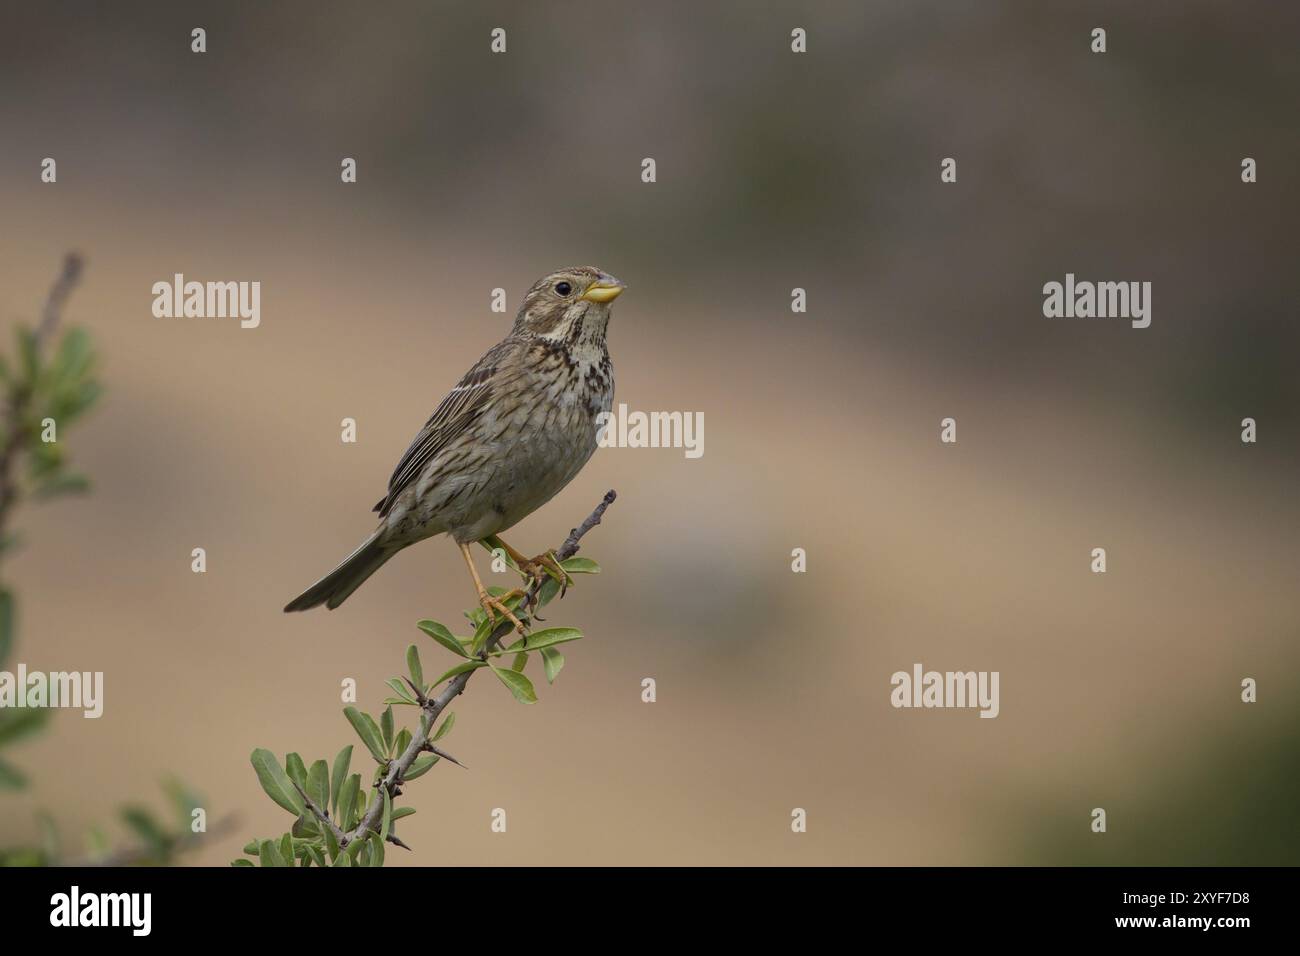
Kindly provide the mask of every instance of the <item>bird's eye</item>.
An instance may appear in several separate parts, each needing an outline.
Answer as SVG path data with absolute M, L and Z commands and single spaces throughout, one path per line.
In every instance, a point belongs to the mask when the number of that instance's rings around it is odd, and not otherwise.
M 572 287 L 570 283 L 566 281 L 560 281 L 554 287 L 556 292 L 561 296 L 568 296 L 572 291 Z

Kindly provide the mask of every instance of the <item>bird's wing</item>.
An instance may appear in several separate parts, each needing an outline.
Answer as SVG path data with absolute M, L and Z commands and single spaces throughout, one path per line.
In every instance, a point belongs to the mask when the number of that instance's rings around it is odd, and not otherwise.
M 505 358 L 509 345 L 508 339 L 489 350 L 462 378 L 441 402 L 410 445 L 390 477 L 387 495 L 372 509 L 385 516 L 400 493 L 419 477 L 422 470 L 436 455 L 475 423 L 495 393 L 494 383 L 500 362 Z

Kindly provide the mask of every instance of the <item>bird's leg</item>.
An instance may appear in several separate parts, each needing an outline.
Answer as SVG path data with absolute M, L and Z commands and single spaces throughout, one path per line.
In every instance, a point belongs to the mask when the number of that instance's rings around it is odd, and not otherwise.
M 549 551 L 530 559 L 512 547 L 498 535 L 497 540 L 522 572 L 534 580 L 539 586 L 547 574 L 553 577 L 562 585 L 561 597 L 571 580 L 559 563 L 553 551 Z
M 509 620 L 520 634 L 526 637 L 525 627 L 506 605 L 504 601 L 524 593 L 521 589 L 516 589 L 498 598 L 491 595 L 483 585 L 473 561 L 470 549 L 468 544 L 458 542 L 458 546 L 464 558 L 473 580 L 476 589 L 479 602 L 490 620 L 495 618 L 494 610 L 500 612 L 503 617 Z

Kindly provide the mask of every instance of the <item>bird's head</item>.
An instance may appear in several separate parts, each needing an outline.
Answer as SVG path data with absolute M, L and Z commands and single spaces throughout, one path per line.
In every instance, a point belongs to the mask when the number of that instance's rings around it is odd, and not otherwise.
M 559 270 L 540 279 L 525 294 L 515 321 L 515 331 L 555 340 L 574 342 L 589 338 L 603 340 L 612 301 L 625 289 L 625 283 L 599 269 L 588 265 Z

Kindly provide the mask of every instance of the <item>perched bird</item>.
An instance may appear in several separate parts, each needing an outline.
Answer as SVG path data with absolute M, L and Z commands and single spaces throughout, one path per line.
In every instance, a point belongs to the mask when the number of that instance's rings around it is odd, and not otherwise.
M 306 610 L 322 604 L 334 610 L 391 557 L 413 543 L 440 533 L 451 534 L 469 568 L 479 601 L 490 619 L 497 610 L 522 632 L 522 625 L 500 599 L 487 594 L 469 551 L 475 542 L 509 529 L 556 495 L 581 469 L 597 447 L 597 416 L 611 409 L 615 381 L 605 338 L 612 302 L 626 288 L 620 280 L 592 266 L 559 270 L 537 281 L 524 296 L 509 336 L 488 351 L 445 397 L 416 436 L 391 475 L 386 495 L 374 506 L 381 520 L 374 532 L 336 568 L 285 607 L 286 612 Z M 523 572 L 539 579 L 547 567 L 559 571 L 550 552 L 531 559 L 501 542 Z

